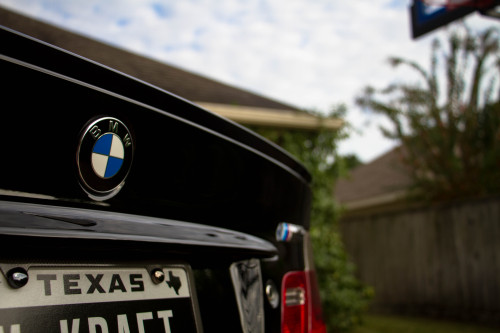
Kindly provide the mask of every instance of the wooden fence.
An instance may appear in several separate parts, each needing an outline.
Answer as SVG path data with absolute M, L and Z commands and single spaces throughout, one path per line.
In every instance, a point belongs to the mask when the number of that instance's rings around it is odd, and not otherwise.
M 442 206 L 410 209 L 405 211 L 380 213 L 354 217 L 347 217 L 341 220 L 341 229 L 346 249 L 357 266 L 357 273 L 363 282 L 374 287 L 376 295 L 373 304 L 374 311 L 427 315 L 493 323 L 500 324 L 500 198 L 496 198 Z

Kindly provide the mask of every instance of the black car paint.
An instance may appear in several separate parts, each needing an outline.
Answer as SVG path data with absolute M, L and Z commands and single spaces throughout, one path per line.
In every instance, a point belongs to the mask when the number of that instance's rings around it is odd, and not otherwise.
M 171 259 L 188 262 L 193 268 L 203 324 L 206 332 L 217 331 L 223 321 L 226 328 L 233 332 L 241 329 L 228 269 L 230 262 L 247 258 L 261 258 L 263 282 L 270 280 L 279 286 L 284 273 L 293 269 L 305 269 L 301 243 L 277 243 L 274 236 L 277 224 L 284 221 L 308 227 L 311 196 L 307 171 L 287 153 L 244 128 L 198 107 L 187 101 L 140 81 L 65 51 L 2 27 L 0 31 L 0 65 L 2 98 L 0 139 L 3 158 L 0 164 L 0 207 L 0 260 L 14 262 L 108 262 L 149 261 Z M 130 173 L 122 190 L 113 198 L 104 202 L 93 202 L 79 185 L 75 157 L 82 129 L 87 122 L 99 116 L 117 117 L 128 125 L 136 140 L 136 150 Z M 265 301 L 266 332 L 279 332 L 280 313 Z M 186 227 L 176 235 L 167 226 Z M 195 230 L 202 230 L 194 242 Z

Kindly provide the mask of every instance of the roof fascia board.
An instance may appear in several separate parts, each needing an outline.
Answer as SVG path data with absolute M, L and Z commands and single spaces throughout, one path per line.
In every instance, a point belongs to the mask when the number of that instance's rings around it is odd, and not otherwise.
M 253 125 L 269 127 L 286 128 L 296 129 L 317 130 L 323 129 L 330 130 L 337 130 L 343 125 L 343 121 L 339 119 L 324 119 L 305 113 L 295 112 L 288 110 L 279 110 L 275 109 L 254 107 L 230 105 L 213 103 L 199 102 L 195 103 L 204 108 L 220 115 L 238 123 L 246 125 Z

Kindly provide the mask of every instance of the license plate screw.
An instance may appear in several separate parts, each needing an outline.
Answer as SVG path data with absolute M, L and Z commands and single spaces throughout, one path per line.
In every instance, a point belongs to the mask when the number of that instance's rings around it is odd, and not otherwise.
M 156 284 L 162 283 L 165 279 L 165 275 L 163 271 L 162 270 L 157 268 L 152 270 L 151 275 L 152 281 Z
M 15 289 L 18 289 L 24 286 L 28 283 L 29 278 L 28 273 L 24 268 L 19 267 L 11 269 L 7 273 L 7 279 L 10 286 Z

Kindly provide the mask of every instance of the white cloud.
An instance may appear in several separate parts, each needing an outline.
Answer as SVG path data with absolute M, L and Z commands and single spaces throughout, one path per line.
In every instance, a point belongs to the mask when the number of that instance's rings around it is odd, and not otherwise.
M 379 0 L 335 1 L 320 0 L 316 1 L 294 0 L 254 1 L 219 0 L 167 1 L 111 0 L 104 1 L 90 0 L 69 1 L 57 0 L 0 0 L 0 4 L 65 27 L 193 71 L 304 108 L 313 108 L 327 112 L 332 105 L 343 102 L 349 106 L 348 120 L 355 126 L 364 129 L 362 138 L 356 135 L 341 145 L 341 152 L 355 152 L 364 160 L 370 160 L 393 145 L 380 137 L 376 124 L 382 120 L 374 118 L 370 127 L 363 126 L 368 117 L 353 105 L 354 97 L 366 85 L 383 87 L 393 80 L 409 79 L 408 71 L 395 72 L 385 63 L 388 55 L 398 55 L 424 63 L 428 61 L 430 41 L 435 35 L 411 41 L 408 9 L 409 1 Z M 484 19 L 473 18 L 468 20 L 474 25 L 484 25 Z

